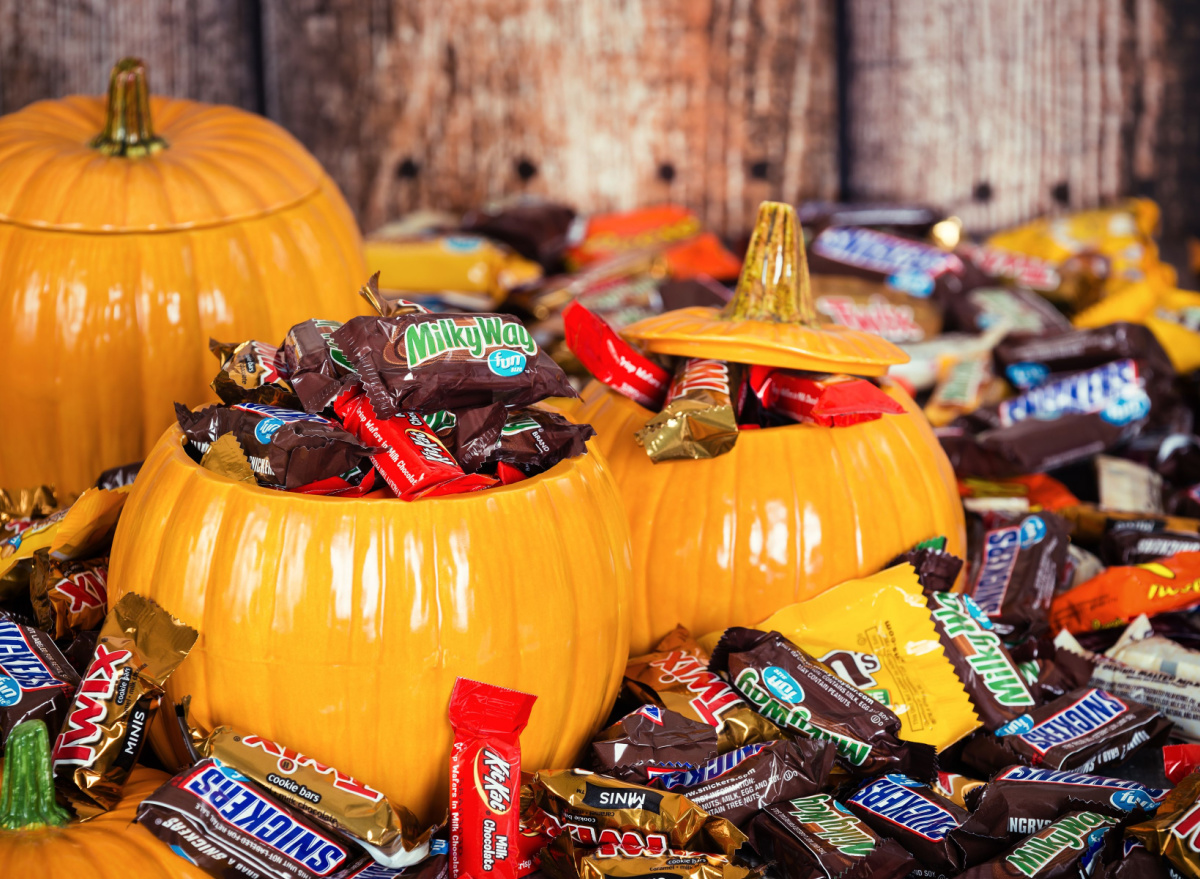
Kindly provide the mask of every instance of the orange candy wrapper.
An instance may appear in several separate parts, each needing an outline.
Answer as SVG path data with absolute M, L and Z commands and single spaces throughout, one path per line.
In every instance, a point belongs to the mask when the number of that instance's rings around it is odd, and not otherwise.
M 1161 560 L 1140 565 L 1110 567 L 1097 576 L 1056 597 L 1050 609 L 1051 629 L 1063 629 L 1076 633 L 1125 624 L 1143 614 L 1151 616 L 1161 613 L 1185 610 L 1200 604 L 1200 552 L 1182 552 Z

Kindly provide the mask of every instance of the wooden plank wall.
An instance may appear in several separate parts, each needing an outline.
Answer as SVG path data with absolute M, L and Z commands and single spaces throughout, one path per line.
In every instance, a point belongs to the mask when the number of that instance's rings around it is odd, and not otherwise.
M 149 61 L 154 90 L 263 111 L 297 135 L 332 172 L 366 229 L 416 206 L 463 207 L 513 192 L 544 193 L 593 211 L 672 199 L 694 206 L 712 226 L 733 237 L 745 231 L 759 200 L 848 197 L 919 199 L 951 209 L 981 232 L 1053 209 L 1094 205 L 1133 192 L 1159 197 L 1171 236 L 1200 231 L 1200 4 L 1185 0 L 379 0 L 0 0 L 0 113 L 40 98 L 102 89 L 112 60 L 129 53 Z

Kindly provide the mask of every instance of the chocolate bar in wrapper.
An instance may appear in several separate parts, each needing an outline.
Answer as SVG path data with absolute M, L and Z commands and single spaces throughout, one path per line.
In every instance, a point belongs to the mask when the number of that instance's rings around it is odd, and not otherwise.
M 1129 828 L 1129 832 L 1143 843 L 1150 852 L 1166 857 L 1184 876 L 1195 876 L 1200 873 L 1200 787 L 1200 773 L 1192 773 L 1168 794 L 1154 817 Z
M 1170 732 L 1172 724 L 1158 712 L 1134 700 L 1118 697 L 1096 688 L 1086 688 L 1073 691 L 1028 713 L 991 733 L 981 733 L 969 741 L 961 754 L 965 763 L 984 773 L 1016 763 L 1067 771 L 1090 772 L 1100 766 L 1122 762 L 1143 747 L 1161 744 Z
M 71 637 L 81 631 L 98 628 L 103 621 L 107 612 L 108 557 L 104 557 L 83 561 L 61 561 L 50 557 L 48 549 L 36 551 L 30 581 L 30 600 L 40 627 L 51 633 L 56 640 Z
M 291 385 L 280 371 L 282 359 L 276 347 L 253 340 L 235 344 L 220 343 L 210 339 L 209 347 L 221 363 L 220 371 L 211 383 L 212 388 L 223 402 L 229 405 L 248 402 L 299 409 L 299 402 Z
M 717 756 L 717 731 L 710 724 L 652 704 L 644 705 L 601 732 L 591 746 L 592 763 L 599 773 L 636 784 L 648 784 L 652 774 L 668 773 L 695 768 Z
M 293 326 L 289 331 L 280 350 L 280 358 L 285 373 L 305 411 L 311 414 L 318 414 L 327 408 L 340 393 L 360 384 L 361 380 L 350 360 L 333 339 L 333 332 L 342 326 L 337 321 L 309 320 Z
M 92 487 L 109 490 L 130 485 L 134 482 L 143 462 L 139 461 L 104 470 L 99 476 Z
M 751 744 L 719 756 L 693 769 L 661 774 L 656 770 L 652 774 L 650 786 L 680 793 L 710 814 L 726 818 L 746 831 L 752 818 L 770 804 L 812 794 L 828 787 L 837 750 L 828 742 L 806 739 L 797 740 L 781 739 L 773 742 Z
M 931 786 L 938 793 L 958 805 L 971 811 L 972 807 L 968 803 L 968 798 L 974 801 L 981 789 L 987 786 L 985 782 L 954 773 L 939 771 Z
M 741 369 L 738 365 L 710 359 L 685 359 L 680 362 L 666 396 L 663 410 L 651 418 L 643 429 L 635 433 L 635 438 L 655 463 L 678 459 L 699 459 L 716 457 L 732 449 L 738 435 L 737 408 L 734 401 L 741 378 Z
M 951 592 L 964 566 L 963 560 L 952 554 L 945 551 L 945 537 L 936 539 L 936 543 L 924 542 L 913 549 L 896 557 L 884 567 L 889 568 L 902 563 L 910 563 L 916 572 L 922 588 L 927 592 Z
M 827 879 L 831 877 L 847 877 L 851 879 L 900 879 L 909 875 L 916 865 L 912 855 L 893 840 L 880 837 L 841 803 L 826 794 L 813 795 L 768 805 L 750 824 L 750 843 L 766 860 L 774 862 L 776 873 L 787 879 Z
M 678 852 L 703 852 L 731 857 L 747 838 L 727 819 L 712 816 L 683 795 L 620 781 L 581 770 L 542 771 L 534 776 L 533 791 L 536 804 L 561 825 L 562 833 L 582 845 L 598 847 L 600 856 L 655 856 Z
M 1170 373 L 1169 358 L 1151 331 L 1143 325 L 1128 323 L 1114 323 L 1094 329 L 1083 329 L 1047 337 L 1009 337 L 1000 342 L 995 350 L 996 363 L 1013 385 L 1021 389 L 1043 384 L 1050 376 L 1087 370 L 1120 360 L 1133 359 L 1146 362 L 1162 373 Z
M 1100 862 L 1095 864 L 1091 879 L 1182 879 L 1182 875 L 1173 868 L 1161 857 L 1152 853 L 1135 837 L 1111 833 L 1106 835 L 1104 848 Z
M 751 743 L 771 741 L 781 736 L 779 729 L 755 711 L 725 680 L 708 668 L 709 657 L 684 627 L 677 627 L 656 645 L 656 653 L 630 658 L 625 672 L 625 687 L 637 698 L 701 721 L 715 728 L 718 736 L 718 753 L 725 753 Z
M 630 857 L 616 857 L 596 854 L 595 850 L 578 845 L 568 834 L 563 834 L 544 850 L 542 857 L 543 870 L 553 879 L 665 879 L 749 879 L 760 875 L 760 871 L 734 863 L 728 858 L 720 855 L 686 852 Z
M 357 875 L 357 869 L 367 864 L 367 859 L 349 843 L 265 793 L 240 772 L 213 759 L 206 759 L 178 773 L 138 805 L 136 821 L 183 857 L 219 879 L 245 879 L 246 875 L 267 879 L 317 879 L 321 877 Z
M 116 603 L 106 616 L 92 659 L 54 745 L 52 757 L 54 774 L 71 788 L 69 797 L 90 801 L 106 810 L 114 807 L 120 799 L 121 791 L 144 745 L 146 733 L 162 698 L 164 683 L 188 654 L 197 637 L 197 631 L 181 623 L 151 600 L 129 592 Z
M 423 416 L 425 422 L 435 433 L 465 472 L 474 473 L 482 468 L 498 443 L 509 414 L 505 406 L 497 403 L 487 406 L 455 411 L 443 410 Z
M 726 674 L 735 687 L 763 716 L 790 734 L 833 742 L 843 763 L 852 774 L 869 775 L 888 770 L 906 770 L 921 778 L 931 777 L 937 769 L 934 747 L 900 740 L 901 720 L 888 708 L 829 671 L 827 667 L 779 633 L 736 627 L 726 630 L 713 653 L 710 669 Z
M 563 460 L 586 453 L 586 442 L 596 434 L 589 424 L 576 424 L 561 415 L 535 408 L 510 411 L 501 431 L 496 446 L 484 457 L 488 461 L 502 462 L 518 470 L 527 477 L 543 472 Z
M 961 879 L 1057 879 L 1061 877 L 1086 877 L 1093 873 L 1093 863 L 1098 863 L 1103 850 L 1106 833 L 1118 822 L 1115 818 L 1090 811 L 1072 811 L 1048 826 L 1025 839 L 1004 854 L 988 862 L 974 867 L 963 873 Z
M 362 316 L 354 318 L 333 332 L 333 339 L 358 370 L 366 394 L 379 418 L 391 418 L 403 410 L 426 412 L 503 403 L 510 407 L 528 406 L 550 396 L 577 397 L 562 370 L 537 344 L 517 317 L 499 314 L 411 314 L 396 317 Z
M 30 720 L 41 720 L 49 727 L 56 730 L 62 726 L 80 678 L 46 632 L 20 624 L 4 611 L 0 611 L 0 755 L 10 733 L 21 723 Z

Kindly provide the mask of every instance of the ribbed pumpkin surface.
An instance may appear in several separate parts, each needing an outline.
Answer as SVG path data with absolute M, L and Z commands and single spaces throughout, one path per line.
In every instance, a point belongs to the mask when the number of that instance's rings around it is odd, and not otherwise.
M 700 635 L 732 625 L 753 625 L 785 605 L 850 579 L 872 573 L 922 539 L 945 533 L 949 551 L 962 555 L 965 550 L 964 519 L 951 467 L 923 415 L 902 391 L 890 391 L 910 412 L 855 426 L 831 429 L 804 425 L 741 432 L 733 451 L 713 459 L 652 462 L 633 437 L 652 413 L 593 381 L 571 416 L 592 424 L 618 484 L 629 519 L 633 543 L 632 652 L 644 652 L 679 622 Z
M 206 879 L 208 874 L 179 856 L 140 825 L 131 824 L 139 803 L 169 779 L 164 773 L 139 766 L 134 771 L 125 787 L 122 800 L 115 809 L 84 822 L 73 822 L 63 827 L 24 831 L 0 830 L 0 877 L 16 879 L 189 879 Z
M 151 99 L 155 127 L 169 145 L 159 153 L 138 158 L 108 157 L 87 145 L 106 122 L 103 98 L 74 97 L 35 104 L 0 119 L 0 353 L 10 375 L 4 407 L 4 437 L 0 447 L 0 486 L 15 487 L 51 482 L 68 491 L 83 489 L 102 469 L 142 458 L 171 419 L 174 399 L 196 405 L 212 395 L 207 386 L 215 370 L 207 339 L 280 341 L 290 325 L 313 316 L 341 321 L 360 311 L 355 291 L 367 275 L 356 225 L 336 187 L 299 143 L 272 122 L 239 110 L 182 100 Z
M 287 745 L 362 779 L 429 820 L 441 820 L 446 804 L 450 728 L 445 714 L 451 685 L 459 674 L 538 695 L 522 745 L 525 769 L 568 766 L 605 718 L 615 698 L 628 652 L 629 534 L 620 500 L 603 458 L 596 449 L 525 482 L 484 492 L 418 501 L 337 499 L 284 493 L 234 483 L 198 467 L 183 453 L 179 431 L 170 430 L 149 455 L 122 515 L 111 557 L 110 601 L 129 590 L 148 595 L 200 632 L 199 641 L 168 684 L 173 700 L 191 693 L 193 716 L 207 728 L 222 722 Z

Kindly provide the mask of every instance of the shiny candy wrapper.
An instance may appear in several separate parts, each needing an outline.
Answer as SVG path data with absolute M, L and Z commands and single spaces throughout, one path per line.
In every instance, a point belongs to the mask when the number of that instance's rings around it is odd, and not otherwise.
M 270 796 L 237 770 L 210 758 L 178 773 L 138 805 L 136 822 L 180 855 L 218 879 L 243 879 L 247 876 L 257 876 L 261 879 L 315 879 L 353 875 L 369 861 L 351 844 Z
M 39 625 L 57 639 L 72 637 L 78 632 L 99 627 L 107 613 L 108 557 L 83 561 L 67 562 L 51 558 L 48 550 L 39 550 L 34 556 L 33 570 L 30 579 L 30 597 Z
M 974 867 L 963 873 L 961 879 L 1060 879 L 1065 879 L 1092 875 L 1094 863 L 1099 863 L 1106 835 L 1117 822 L 1116 818 L 1089 811 L 1072 811 L 1017 844 L 1007 852 L 986 863 Z
M 339 322 L 320 320 L 307 320 L 290 328 L 280 349 L 280 358 L 285 372 L 304 410 L 311 414 L 318 414 L 327 408 L 340 393 L 360 384 L 361 380 L 350 360 L 333 339 L 333 332 L 342 326 Z
M 667 370 L 639 352 L 623 339 L 602 319 L 578 303 L 572 303 L 563 311 L 563 322 L 567 345 L 584 366 L 597 380 L 646 408 L 653 410 L 659 409 L 670 385 L 671 376 Z
M 1148 671 L 1165 673 L 1177 678 L 1200 683 L 1200 650 L 1186 648 L 1167 637 L 1156 635 L 1152 624 L 1147 616 L 1141 615 L 1129 625 L 1113 647 L 1106 651 L 1105 656 L 1125 664 Z
M 122 788 L 140 753 L 149 726 L 160 704 L 165 682 L 187 655 L 198 635 L 152 601 L 134 593 L 127 593 L 112 607 L 105 620 L 90 663 L 52 750 L 53 773 L 70 788 L 69 796 L 111 810 L 119 801 Z
M 485 460 L 506 464 L 529 476 L 544 472 L 563 460 L 586 453 L 586 442 L 596 434 L 589 424 L 577 424 L 558 414 L 535 408 L 510 410 L 495 445 L 485 456 Z
M 66 716 L 80 678 L 46 632 L 22 625 L 0 610 L 0 754 L 4 749 L 5 741 L 16 726 L 28 720 L 42 720 L 51 730 L 60 728 Z
M 913 857 L 894 840 L 882 838 L 838 801 L 826 794 L 815 794 L 810 796 L 770 805 L 753 820 L 750 830 L 750 842 L 763 857 L 775 865 L 775 873 L 787 879 L 900 879 L 909 875 L 916 865 Z
M 655 653 L 630 658 L 625 673 L 625 686 L 637 699 L 655 704 L 711 726 L 717 730 L 718 753 L 725 753 L 751 743 L 771 741 L 781 736 L 778 728 L 755 711 L 730 684 L 709 669 L 709 656 L 684 628 L 678 627 L 657 644 Z
M 711 669 L 727 674 L 736 689 L 769 720 L 790 734 L 833 742 L 844 765 L 854 774 L 869 775 L 882 771 L 907 769 L 922 777 L 931 777 L 935 770 L 935 750 L 932 746 L 900 740 L 901 721 L 892 711 L 828 670 L 824 665 L 777 633 L 737 627 L 726 630 L 713 653 Z
M 836 750 L 831 743 L 809 739 L 792 740 L 781 739 L 773 742 L 751 744 L 717 757 L 695 768 L 664 774 L 653 773 L 650 786 L 684 794 L 695 804 L 711 814 L 726 818 L 746 831 L 752 818 L 770 804 L 816 793 L 829 786 Z
M 1195 876 L 1200 874 L 1200 788 L 1200 773 L 1193 773 L 1180 782 L 1167 796 L 1153 818 L 1129 828 L 1129 832 L 1138 839 L 1153 853 L 1164 856 L 1185 876 Z
M 712 816 L 683 795 L 624 782 L 581 770 L 543 771 L 534 776 L 533 791 L 536 804 L 560 825 L 562 832 L 581 845 L 598 848 L 600 855 L 633 857 L 665 855 L 674 852 L 703 852 L 731 857 L 747 838 L 734 824 L 723 818 Z
M 1055 598 L 1050 610 L 1050 620 L 1054 628 L 1062 628 L 1075 633 L 1126 624 L 1141 614 L 1151 615 L 1190 608 L 1200 604 L 1200 552 L 1181 552 L 1167 558 L 1134 566 L 1116 566 L 1108 568 L 1094 578 Z
M 635 434 L 635 438 L 655 463 L 671 460 L 712 458 L 728 452 L 736 443 L 738 432 L 736 396 L 741 376 L 741 370 L 734 364 L 708 359 L 685 359 L 680 362 L 667 394 L 663 410 L 654 416 Z
M 638 784 L 646 784 L 653 775 L 696 768 L 717 756 L 717 731 L 711 724 L 649 703 L 627 715 L 598 735 L 591 747 L 592 764 L 601 774 Z
M 290 383 L 280 372 L 282 360 L 276 347 L 252 340 L 237 344 L 227 344 L 210 340 L 209 347 L 221 363 L 220 370 L 210 385 L 225 404 L 248 402 L 292 408 L 299 408 L 299 402 Z
M 284 746 L 257 736 L 238 733 L 228 726 L 221 726 L 206 734 L 185 724 L 185 732 L 194 755 L 200 759 L 213 758 L 257 784 L 290 808 L 306 814 L 318 823 L 362 844 L 378 863 L 396 869 L 416 864 L 429 856 L 429 833 L 420 833 L 417 819 L 407 808 L 395 806 L 380 792 L 334 768 Z
M 599 856 L 592 850 L 575 843 L 568 834 L 560 835 L 542 854 L 543 871 L 553 879 L 665 879 L 747 879 L 759 876 L 762 872 L 733 862 L 727 857 L 703 853 L 681 852 L 633 857 Z
M 826 375 L 755 366 L 749 369 L 749 384 L 767 410 L 801 423 L 829 427 L 842 427 L 879 419 L 886 414 L 904 414 L 904 408 L 869 380 L 843 375 Z
M 939 771 L 931 786 L 937 793 L 964 808 L 971 808 L 968 804 L 968 798 L 974 799 L 976 793 L 985 786 L 985 782 L 954 773 Z

